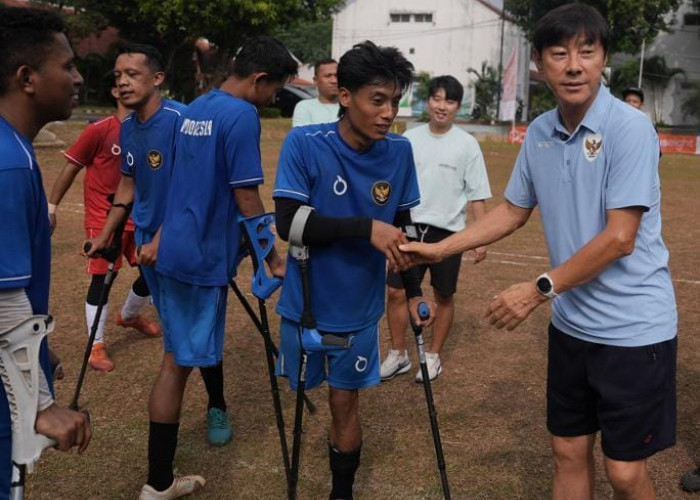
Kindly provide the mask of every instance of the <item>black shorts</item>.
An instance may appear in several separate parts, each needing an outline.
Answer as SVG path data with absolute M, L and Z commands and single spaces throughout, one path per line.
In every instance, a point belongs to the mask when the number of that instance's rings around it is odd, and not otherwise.
M 587 342 L 563 333 L 550 324 L 549 335 L 547 398 L 547 427 L 552 435 L 563 437 L 583 436 L 601 431 L 601 443 L 604 455 L 614 460 L 627 461 L 641 460 L 676 443 L 676 360 L 677 338 L 655 344 L 638 347 L 620 347 Z
M 462 257 L 462 253 L 451 256 L 436 264 L 421 265 L 417 266 L 420 274 L 420 280 L 422 281 L 427 270 L 430 269 L 430 280 L 431 286 L 442 296 L 447 297 L 455 294 Z M 423 224 L 416 224 L 417 229 L 422 237 L 421 241 L 428 243 L 436 243 L 454 234 L 453 232 L 432 226 Z M 389 287 L 397 289 L 403 289 L 404 285 L 400 275 L 389 271 L 387 275 L 386 283 Z

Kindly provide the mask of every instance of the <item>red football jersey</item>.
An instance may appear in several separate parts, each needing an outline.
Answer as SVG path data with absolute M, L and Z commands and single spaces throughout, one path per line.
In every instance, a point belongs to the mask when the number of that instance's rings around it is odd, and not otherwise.
M 85 228 L 101 229 L 106 221 L 107 213 L 111 205 L 107 198 L 111 194 L 115 193 L 121 178 L 121 152 L 119 138 L 121 124 L 115 114 L 88 125 L 77 140 L 64 154 L 66 159 L 77 166 L 86 168 L 84 183 Z M 125 229 L 133 231 L 133 223 L 130 218 Z

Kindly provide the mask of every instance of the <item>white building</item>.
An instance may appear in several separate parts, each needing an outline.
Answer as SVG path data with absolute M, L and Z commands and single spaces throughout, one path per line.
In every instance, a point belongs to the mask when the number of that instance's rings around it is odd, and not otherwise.
M 644 89 L 646 94 L 645 107 L 655 119 L 669 125 L 690 125 L 699 123 L 688 116 L 684 116 L 682 110 L 683 103 L 690 97 L 695 85 L 700 85 L 700 13 L 691 7 L 691 0 L 684 0 L 675 13 L 671 33 L 660 33 L 646 51 L 645 58 L 653 56 L 663 56 L 669 68 L 682 68 L 686 74 L 679 74 L 670 79 L 665 88 L 656 91 L 645 84 Z
M 355 44 L 369 39 L 378 45 L 397 47 L 414 65 L 416 72 L 426 71 L 432 76 L 449 74 L 457 78 L 465 87 L 464 111 L 471 111 L 473 104 L 473 90 L 470 84 L 477 78 L 467 71 L 470 67 L 480 72 L 483 61 L 497 69 L 501 60 L 504 71 L 515 46 L 518 54 L 517 87 L 517 98 L 527 103 L 530 51 L 528 43 L 517 27 L 507 19 L 503 19 L 501 7 L 495 1 L 475 0 L 348 0 L 344 8 L 334 16 L 333 24 L 332 55 L 337 59 Z

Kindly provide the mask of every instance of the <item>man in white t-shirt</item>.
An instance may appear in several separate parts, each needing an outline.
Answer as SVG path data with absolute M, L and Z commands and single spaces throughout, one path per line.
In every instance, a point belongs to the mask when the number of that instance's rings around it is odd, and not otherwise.
M 292 127 L 314 124 L 333 122 L 338 120 L 339 103 L 338 105 L 337 62 L 333 59 L 324 59 L 319 61 L 315 64 L 313 80 L 317 87 L 319 97 L 311 99 L 305 99 L 298 102 L 294 110 L 292 121 Z
M 420 241 L 437 242 L 465 228 L 468 204 L 473 218 L 477 220 L 486 213 L 484 200 L 491 197 L 490 189 L 483 156 L 477 141 L 468 133 L 453 124 L 463 96 L 463 86 L 453 76 L 441 76 L 430 80 L 427 107 L 430 118 L 430 123 L 411 129 L 405 133 L 411 144 L 417 171 L 422 203 L 410 211 Z M 453 322 L 454 312 L 454 296 L 462 257 L 459 253 L 439 263 L 419 266 L 421 279 L 429 268 L 437 310 L 432 339 L 426 357 L 430 380 L 436 378 L 442 371 L 440 354 Z M 391 335 L 391 348 L 380 369 L 382 381 L 410 371 L 411 363 L 406 350 L 405 334 L 409 321 L 405 295 L 400 277 L 389 271 L 388 281 L 387 317 Z M 475 249 L 474 264 L 486 258 L 486 247 Z M 416 376 L 416 382 L 423 382 L 420 369 Z

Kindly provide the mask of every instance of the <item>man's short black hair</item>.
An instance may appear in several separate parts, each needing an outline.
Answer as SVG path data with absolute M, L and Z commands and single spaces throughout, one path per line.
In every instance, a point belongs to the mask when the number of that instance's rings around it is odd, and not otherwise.
M 321 66 L 329 64 L 337 64 L 336 60 L 332 58 L 325 58 L 319 60 L 315 62 L 314 67 L 314 75 L 318 75 L 318 72 Z
M 644 103 L 644 93 L 642 89 L 637 87 L 628 87 L 622 91 L 623 101 L 627 96 L 631 94 L 637 95 L 642 103 Z
M 149 44 L 135 43 L 129 43 L 118 48 L 117 56 L 124 54 L 143 54 L 146 58 L 148 65 L 154 73 L 163 72 L 165 71 L 165 66 L 164 59 L 161 52 L 155 47 Z
M 369 40 L 355 45 L 340 58 L 337 74 L 338 87 L 353 92 L 367 85 L 382 85 L 388 83 L 395 83 L 400 89 L 403 94 L 412 82 L 414 66 L 402 54 L 396 47 L 379 47 Z M 341 104 L 338 117 L 343 117 L 345 109 Z
M 463 87 L 457 79 L 450 75 L 444 75 L 433 78 L 428 84 L 429 97 L 434 97 L 439 89 L 444 89 L 446 99 L 458 102 L 461 105 L 463 97 L 464 91 Z
M 268 36 L 258 36 L 245 43 L 236 55 L 231 65 L 231 73 L 240 78 L 248 78 L 252 73 L 266 72 L 270 81 L 283 81 L 297 74 L 298 64 L 284 45 L 278 39 Z
M 0 5 L 0 95 L 4 95 L 9 89 L 9 80 L 19 67 L 26 65 L 36 69 L 43 64 L 51 47 L 55 42 L 55 34 L 66 32 L 66 26 L 61 17 L 50 11 L 28 8 L 11 8 Z
M 574 37 L 583 34 L 587 43 L 600 42 L 606 55 L 608 53 L 609 43 L 609 29 L 607 23 L 598 10 L 591 6 L 581 3 L 571 3 L 557 7 L 546 14 L 536 23 L 533 34 L 533 44 L 536 51 L 540 53 L 546 48 L 569 40 Z

